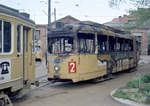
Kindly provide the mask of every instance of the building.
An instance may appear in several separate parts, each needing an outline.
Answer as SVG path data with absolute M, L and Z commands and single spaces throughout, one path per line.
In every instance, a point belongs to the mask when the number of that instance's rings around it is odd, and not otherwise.
M 35 36 L 35 40 L 40 46 L 42 50 L 42 54 L 46 54 L 45 53 L 46 49 L 46 45 L 47 33 L 47 25 L 36 25 L 36 31 Z M 36 35 L 36 33 L 37 33 L 37 34 Z M 43 56 L 44 56 L 45 55 L 43 55 Z
M 79 21 L 79 20 L 69 15 L 64 17 L 60 19 L 59 19 L 52 23 L 51 24 L 51 28 L 61 27 L 61 25 L 66 24 L 73 23 Z
M 104 23 L 104 25 L 111 27 L 118 28 L 119 29 L 124 25 L 122 23 L 118 22 L 111 21 L 109 22 Z
M 136 36 L 137 41 L 138 39 L 139 45 L 139 50 L 141 55 L 150 55 L 150 27 L 146 26 L 145 27 L 141 27 L 140 29 L 140 27 L 133 30 L 131 30 L 132 35 L 135 36 Z
M 47 39 L 47 24 L 43 24 L 42 26 L 42 24 L 38 24 L 37 26 L 36 24 L 36 32 L 39 32 L 40 34 L 41 35 L 36 34 L 35 36 L 37 36 L 34 38 L 38 38 L 36 39 L 40 38 L 39 41 L 36 42 L 41 42 L 42 52 L 44 54 L 45 54 L 47 47 L 47 43 L 46 45 Z M 60 19 L 59 19 L 54 22 L 51 23 L 51 28 L 61 27 L 61 25 L 67 24 L 79 21 L 79 20 L 69 15 L 64 17 Z

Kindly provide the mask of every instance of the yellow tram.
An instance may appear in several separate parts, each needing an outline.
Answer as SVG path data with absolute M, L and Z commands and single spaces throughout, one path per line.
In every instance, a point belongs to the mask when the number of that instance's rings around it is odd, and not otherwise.
M 0 106 L 4 106 L 7 104 L 11 105 L 11 103 L 9 99 L 10 96 L 13 96 L 20 97 L 29 91 L 31 84 L 34 84 L 35 68 L 34 57 L 32 54 L 32 37 L 35 26 L 35 23 L 31 20 L 29 18 L 29 14 L 25 13 L 21 13 L 17 10 L 8 7 L 3 5 L 0 5 Z
M 48 80 L 58 81 L 62 81 L 71 80 L 74 82 L 76 82 L 93 79 L 98 78 L 102 78 L 118 72 L 123 71 L 137 67 L 138 60 L 137 43 L 135 38 L 129 35 L 129 33 L 109 27 L 96 23 L 88 21 L 83 21 L 85 22 L 78 22 L 71 24 L 67 24 L 62 27 L 54 29 L 50 29 L 52 30 L 48 33 L 48 54 L 47 58 L 48 64 Z

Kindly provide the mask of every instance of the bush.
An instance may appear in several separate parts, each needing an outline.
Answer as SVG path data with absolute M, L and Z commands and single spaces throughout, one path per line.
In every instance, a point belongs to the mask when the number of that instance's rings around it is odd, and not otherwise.
M 116 91 L 113 95 L 113 96 L 118 98 L 129 99 L 129 94 L 128 94 L 124 92 L 119 90 L 120 91 Z
M 150 94 L 148 97 L 147 95 L 146 102 L 149 103 L 150 103 Z
M 150 74 L 147 74 L 145 75 L 140 79 L 145 83 L 150 83 Z
M 132 80 L 134 81 L 129 81 L 126 86 L 129 88 L 139 88 L 139 80 Z

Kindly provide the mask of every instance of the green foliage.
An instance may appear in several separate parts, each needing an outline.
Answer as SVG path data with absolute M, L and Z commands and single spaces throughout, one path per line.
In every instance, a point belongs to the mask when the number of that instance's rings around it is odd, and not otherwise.
M 121 27 L 123 29 L 127 30 L 131 30 L 136 28 L 136 24 L 132 23 L 133 24 L 128 24 Z
M 141 84 L 142 86 L 143 84 L 144 88 L 148 90 L 149 89 L 150 91 L 150 84 L 145 85 L 145 83 L 150 83 L 150 74 L 145 74 L 145 75 L 139 78 L 132 81 L 129 81 L 126 86 L 128 88 L 139 88 Z
M 143 76 L 135 77 L 137 78 L 132 81 L 129 81 L 126 86 L 121 88 L 115 92 L 113 96 L 119 98 L 127 99 L 130 100 L 138 102 L 145 102 L 150 103 L 150 74 L 146 74 Z M 140 89 L 136 92 L 130 92 L 130 88 L 131 89 L 134 88 L 138 88 Z M 142 84 L 142 88 L 141 86 Z
M 140 84 L 139 86 L 139 80 L 132 80 L 134 81 L 129 81 L 126 86 L 128 88 L 139 88 Z
M 150 96 L 147 96 L 146 101 L 148 103 L 150 103 Z
M 126 99 L 139 102 L 144 102 L 146 97 L 140 92 L 132 93 L 124 92 L 120 90 L 116 91 L 113 95 L 114 97 Z
M 130 11 L 130 14 L 136 18 L 137 18 L 136 22 L 136 26 L 142 26 L 149 25 L 150 23 L 150 9 L 146 8 L 137 8 L 139 9 Z
M 150 83 L 150 74 L 146 74 L 140 79 L 145 83 Z
M 130 95 L 128 93 L 118 90 L 120 91 L 116 91 L 113 95 L 113 96 L 118 98 L 129 99 Z
M 131 15 L 128 15 L 132 18 L 136 18 L 136 22 L 135 23 L 131 23 L 123 26 L 122 28 L 127 30 L 131 30 L 137 28 L 137 27 L 141 27 L 145 26 L 150 25 L 150 8 L 149 10 L 150 6 L 150 0 L 109 0 L 109 3 L 110 7 L 118 7 L 121 3 L 125 2 L 124 3 L 127 1 L 129 1 L 129 2 L 137 7 L 137 10 L 129 10 L 129 14 Z

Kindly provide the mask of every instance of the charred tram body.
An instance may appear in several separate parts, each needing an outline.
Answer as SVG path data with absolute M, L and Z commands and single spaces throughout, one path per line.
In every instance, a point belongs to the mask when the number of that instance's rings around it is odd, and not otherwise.
M 32 83 L 34 83 L 34 77 L 35 69 L 34 58 L 32 54 L 32 36 L 35 25 L 33 21 L 29 19 L 28 14 L 24 13 L 19 13 L 19 11 L 2 5 L 0 5 L 0 106 L 11 105 L 12 105 L 9 99 L 10 96 L 20 97 L 28 92 Z
M 87 80 L 98 78 L 101 78 L 121 71 L 125 71 L 137 67 L 138 60 L 137 43 L 134 37 L 130 36 L 129 35 L 129 34 L 122 31 L 118 30 L 99 24 L 91 22 L 77 22 L 73 24 L 64 25 L 64 26 L 60 28 L 52 29 L 48 34 L 48 60 L 47 58 L 48 64 L 48 79 L 50 80 L 57 81 L 61 81 L 72 80 L 73 82 L 77 82 Z

